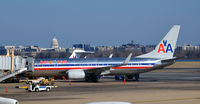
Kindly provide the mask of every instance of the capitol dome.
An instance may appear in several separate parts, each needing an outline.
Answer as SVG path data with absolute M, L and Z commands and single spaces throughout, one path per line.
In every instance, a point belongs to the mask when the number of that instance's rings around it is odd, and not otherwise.
M 57 40 L 55 36 L 52 40 L 51 44 L 51 48 L 55 49 L 59 48 L 59 45 Z

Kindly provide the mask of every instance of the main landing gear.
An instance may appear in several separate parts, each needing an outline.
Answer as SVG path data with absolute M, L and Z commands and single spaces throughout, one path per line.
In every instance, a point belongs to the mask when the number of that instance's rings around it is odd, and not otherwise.
M 98 75 L 92 74 L 93 75 L 89 75 L 85 77 L 85 80 L 88 82 L 98 82 Z
M 139 74 L 134 74 L 136 75 L 118 75 L 115 76 L 115 80 L 123 80 L 124 78 L 124 76 L 125 76 L 126 80 L 133 80 L 134 77 L 135 81 L 139 81 Z

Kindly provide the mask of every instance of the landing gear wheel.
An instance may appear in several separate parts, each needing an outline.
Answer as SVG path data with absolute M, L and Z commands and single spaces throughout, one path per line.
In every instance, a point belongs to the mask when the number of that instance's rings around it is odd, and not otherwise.
M 127 75 L 127 77 L 130 81 L 131 80 L 133 79 L 133 75 Z
M 88 82 L 90 82 L 90 78 L 89 77 L 85 77 L 85 81 Z
M 50 90 L 50 88 L 47 88 L 46 91 L 49 92 Z
M 90 82 L 98 82 L 98 75 L 87 75 L 89 76 L 85 77 L 85 81 Z
M 138 81 L 139 81 L 139 74 L 135 74 L 135 80 Z
M 92 82 L 98 82 L 98 76 L 94 75 L 92 78 Z
M 39 92 L 39 89 L 37 88 L 36 87 L 35 92 Z
M 119 80 L 119 76 L 117 75 L 115 75 L 115 80 Z

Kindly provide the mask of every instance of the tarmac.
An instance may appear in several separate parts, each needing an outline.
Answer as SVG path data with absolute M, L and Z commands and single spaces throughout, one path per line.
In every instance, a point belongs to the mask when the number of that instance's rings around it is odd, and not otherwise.
M 72 81 L 70 86 L 68 81 L 59 80 L 54 83 L 59 87 L 53 89 L 49 92 L 28 92 L 23 89 L 18 89 L 14 87 L 20 85 L 26 85 L 23 83 L 0 83 L 0 96 L 4 97 L 13 98 L 18 100 L 20 104 L 61 104 L 86 104 L 90 102 L 107 101 L 120 101 L 129 102 L 133 104 L 200 104 L 200 68 L 186 69 L 188 68 L 182 68 L 176 69 L 170 68 L 168 69 L 164 69 L 146 73 L 140 74 L 140 81 L 129 80 L 125 82 L 125 86 L 123 81 L 117 81 L 111 76 L 105 77 L 105 79 L 100 79 L 98 83 L 91 83 L 80 81 Z M 6 92 L 6 87 L 8 84 L 8 92 Z

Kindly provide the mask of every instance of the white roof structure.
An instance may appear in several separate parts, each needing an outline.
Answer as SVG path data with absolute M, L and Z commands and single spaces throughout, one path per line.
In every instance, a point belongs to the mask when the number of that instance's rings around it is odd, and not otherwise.
M 59 47 L 58 41 L 57 40 L 55 36 L 52 40 L 51 44 L 51 48 L 56 49 L 60 48 Z

